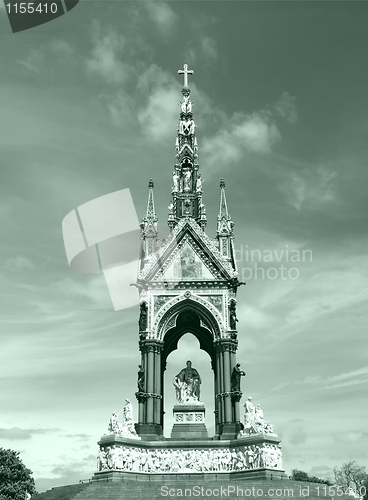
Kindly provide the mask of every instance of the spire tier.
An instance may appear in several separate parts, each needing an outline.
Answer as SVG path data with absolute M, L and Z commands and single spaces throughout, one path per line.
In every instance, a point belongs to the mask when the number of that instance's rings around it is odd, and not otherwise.
M 226 198 L 225 191 L 225 182 L 223 177 L 220 182 L 220 206 L 219 213 L 217 219 L 217 238 L 219 242 L 219 249 L 222 255 L 227 258 L 230 258 L 231 254 L 231 246 L 234 234 L 233 232 L 234 224 L 230 216 L 228 211 Z
M 146 216 L 142 220 L 140 225 L 141 231 L 142 246 L 141 253 L 141 258 L 145 260 L 148 256 L 156 251 L 157 243 L 158 230 L 157 226 L 158 218 L 155 209 L 153 188 L 154 190 L 154 183 L 152 179 L 149 180 L 148 187 L 149 189 Z
M 184 86 L 181 91 L 182 97 L 180 104 L 181 109 L 178 128 L 178 133 L 175 144 L 176 154 L 176 161 L 173 174 L 172 201 L 169 206 L 169 213 L 168 224 L 171 229 L 178 223 L 181 218 L 187 217 L 194 218 L 204 230 L 207 221 L 205 207 L 202 201 L 202 180 L 199 172 L 197 139 L 195 135 L 196 125 L 193 118 L 192 108 L 193 104 L 190 98 L 191 91 L 188 85 L 188 74 L 194 74 L 193 70 L 188 70 L 186 63 L 183 70 L 177 72 L 184 75 Z

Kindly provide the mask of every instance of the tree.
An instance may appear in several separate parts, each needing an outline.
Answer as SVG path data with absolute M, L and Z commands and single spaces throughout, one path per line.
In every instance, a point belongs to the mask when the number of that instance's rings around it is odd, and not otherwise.
M 363 500 L 368 500 L 368 473 L 367 475 L 363 482 L 363 488 L 362 492 Z
M 359 466 L 355 461 L 351 461 L 344 464 L 340 467 L 334 467 L 334 473 L 336 484 L 342 487 L 346 491 L 350 488 L 355 493 L 360 496 L 364 495 L 364 490 L 363 486 L 368 476 L 366 470 L 364 466 Z
M 303 481 L 317 483 L 321 483 L 329 485 L 331 485 L 331 481 L 327 479 L 323 479 L 315 476 L 310 476 L 305 472 L 297 469 L 293 469 L 291 479 L 297 481 Z
M 34 480 L 32 476 L 32 472 L 27 468 L 25 466 L 19 457 L 19 453 L 9 449 L 0 448 L 0 500 L 26 500 L 31 495 L 36 493 Z
M 293 469 L 292 472 L 292 479 L 296 481 L 309 481 L 309 477 L 307 473 L 303 471 L 297 469 Z

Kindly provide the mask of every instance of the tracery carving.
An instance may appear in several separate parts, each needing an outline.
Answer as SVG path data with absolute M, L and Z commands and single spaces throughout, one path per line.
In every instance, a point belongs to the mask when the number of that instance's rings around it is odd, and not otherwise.
M 157 337 L 155 338 L 162 340 L 164 334 L 167 330 L 167 322 L 170 320 L 173 313 L 177 313 L 178 310 L 172 311 L 175 306 L 182 302 L 190 300 L 195 304 L 199 304 L 205 308 L 205 310 L 209 311 L 214 319 L 213 325 L 210 329 L 215 338 L 220 337 L 225 328 L 222 318 L 217 310 L 210 302 L 195 294 L 192 293 L 189 299 L 183 294 L 177 296 L 168 301 L 160 310 L 155 319 L 153 327 L 153 331 L 156 332 Z M 204 312 L 202 308 L 199 309 L 199 315 Z
M 213 296 L 209 296 L 208 299 L 216 308 L 217 309 L 222 313 L 222 296 L 220 295 L 211 295 Z
M 159 296 L 154 296 L 154 314 L 157 314 L 158 310 L 172 297 L 165 295 L 161 295 Z
M 230 263 L 226 261 L 216 246 L 205 233 L 196 222 L 196 221 L 188 217 L 189 218 L 182 218 L 174 228 L 173 230 L 164 241 L 162 245 L 158 250 L 158 251 L 150 255 L 147 260 L 146 264 L 140 272 L 138 276 L 138 280 L 145 280 L 150 272 L 158 261 L 160 260 L 168 248 L 173 239 L 177 239 L 177 237 L 185 225 L 188 225 L 197 237 L 205 243 L 208 249 L 212 252 L 213 256 L 209 256 L 211 261 L 216 261 L 217 263 L 231 279 L 237 279 L 237 271 L 235 271 Z

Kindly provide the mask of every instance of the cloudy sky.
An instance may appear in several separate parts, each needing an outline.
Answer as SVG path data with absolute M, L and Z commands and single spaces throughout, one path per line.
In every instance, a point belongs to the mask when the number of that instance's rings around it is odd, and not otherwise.
M 186 62 L 195 72 L 191 84 L 208 221 L 207 234 L 214 236 L 219 200 L 219 179 L 225 177 L 229 210 L 235 222 L 239 277 L 248 282 L 238 293 L 239 341 L 238 360 L 248 374 L 242 382 L 244 397 L 252 394 L 282 439 L 285 471 L 297 468 L 322 477 L 330 475 L 333 467 L 351 459 L 368 467 L 367 424 L 368 353 L 366 332 L 368 292 L 367 232 L 368 130 L 367 2 L 257 2 L 240 1 L 170 2 L 84 1 L 56 21 L 13 35 L 4 8 L 0 8 L 0 229 L 0 301 L 1 369 L 0 446 L 19 450 L 26 465 L 33 470 L 39 490 L 91 477 L 95 467 L 96 443 L 105 430 L 111 413 L 122 408 L 125 396 L 134 401 L 139 355 L 137 341 L 138 307 L 114 311 L 103 274 L 79 274 L 68 268 L 61 230 L 63 217 L 81 204 L 123 188 L 130 189 L 138 217 L 144 216 L 149 178 L 154 178 L 156 203 L 160 225 L 166 225 L 182 79 L 176 73 Z M 173 391 L 171 380 L 189 356 L 203 376 L 202 394 L 213 394 L 208 357 L 188 335 L 169 359 L 166 375 L 166 434 L 170 434 Z M 205 397 L 208 431 L 213 432 L 212 397 Z

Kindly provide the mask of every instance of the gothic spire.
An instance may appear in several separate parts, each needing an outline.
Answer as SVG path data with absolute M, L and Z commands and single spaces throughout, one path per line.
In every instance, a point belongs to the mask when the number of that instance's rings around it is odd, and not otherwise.
M 217 237 L 219 241 L 219 248 L 221 253 L 226 257 L 230 257 L 231 249 L 231 240 L 233 237 L 233 230 L 234 224 L 230 216 L 228 211 L 226 198 L 225 191 L 225 183 L 224 179 L 221 179 L 220 184 L 220 206 L 219 213 L 217 219 Z
M 158 232 L 157 225 L 158 219 L 155 210 L 153 189 L 155 184 L 151 178 L 148 185 L 149 190 L 147 207 L 146 215 L 142 220 L 140 225 L 141 229 L 142 247 L 142 258 L 145 258 L 156 250 L 157 238 Z
M 180 103 L 181 109 L 178 128 L 178 133 L 175 144 L 176 154 L 176 161 L 173 174 L 172 201 L 169 206 L 169 214 L 168 223 L 170 228 L 173 228 L 181 218 L 194 218 L 204 230 L 207 221 L 205 207 L 202 201 L 202 180 L 199 172 L 197 140 L 195 134 L 196 125 L 193 119 L 192 106 L 192 102 L 190 98 L 191 91 L 188 85 L 188 75 L 194 75 L 193 70 L 188 70 L 188 65 L 184 64 L 184 69 L 177 72 L 184 75 L 184 85 L 181 91 L 182 95 L 182 99 Z
M 158 219 L 155 211 L 154 200 L 153 187 L 154 189 L 154 183 L 152 179 L 149 180 L 148 186 L 149 190 L 147 207 L 146 216 L 144 220 L 153 225 L 157 228 L 157 223 Z

